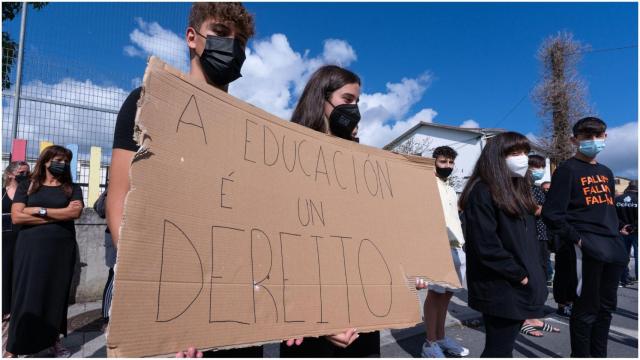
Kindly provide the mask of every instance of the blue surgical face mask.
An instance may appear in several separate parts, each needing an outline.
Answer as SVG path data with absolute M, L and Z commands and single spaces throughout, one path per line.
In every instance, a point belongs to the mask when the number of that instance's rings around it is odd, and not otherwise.
M 593 158 L 604 149 L 606 145 L 604 139 L 596 139 L 594 140 L 584 140 L 580 141 L 579 147 L 579 151 L 584 155 L 590 158 Z
M 536 181 L 540 180 L 544 177 L 545 173 L 544 169 L 535 169 L 531 171 L 531 175 L 533 180 Z

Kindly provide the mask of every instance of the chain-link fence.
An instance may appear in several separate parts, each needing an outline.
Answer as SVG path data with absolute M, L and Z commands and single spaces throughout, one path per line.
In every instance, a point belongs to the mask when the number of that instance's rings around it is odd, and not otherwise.
M 186 72 L 188 54 L 182 35 L 186 24 L 190 3 L 50 3 L 39 8 L 29 3 L 24 29 L 21 79 L 16 78 L 20 57 L 18 51 L 20 41 L 21 7 L 3 2 L 3 35 L 2 150 L 3 170 L 9 163 L 13 138 L 27 140 L 26 159 L 32 166 L 38 158 L 41 140 L 64 146 L 71 144 L 78 144 L 76 178 L 83 188 L 86 203 L 88 193 L 90 149 L 96 146 L 102 148 L 100 184 L 104 188 L 111 157 L 111 149 L 117 113 L 130 91 L 139 85 L 144 71 L 146 57 L 153 54 Z M 12 6 L 17 9 L 12 19 L 5 17 L 5 9 Z

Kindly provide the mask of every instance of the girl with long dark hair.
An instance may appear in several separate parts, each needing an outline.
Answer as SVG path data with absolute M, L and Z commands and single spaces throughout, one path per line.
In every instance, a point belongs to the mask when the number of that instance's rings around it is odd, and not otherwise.
M 360 96 L 360 78 L 353 72 L 334 65 L 328 65 L 320 68 L 311 76 L 305 88 L 291 117 L 291 121 L 315 130 L 349 140 L 358 141 L 356 136 L 360 115 L 357 104 Z
M 357 104 L 360 94 L 360 79 L 357 75 L 350 71 L 334 65 L 328 65 L 320 68 L 311 76 L 304 90 L 292 115 L 291 121 L 321 132 L 334 135 L 349 140 L 358 141 L 356 134 L 360 116 Z M 344 333 L 318 338 L 292 339 L 281 345 L 280 351 L 281 357 L 353 357 L 380 356 L 380 336 L 378 331 L 359 335 L 356 329 L 348 329 Z
M 35 166 L 31 179 L 20 184 L 15 194 L 11 211 L 12 222 L 21 226 L 15 249 L 13 273 L 13 297 L 7 345 L 8 356 L 35 354 L 49 347 L 54 357 L 68 357 L 71 353 L 62 346 L 59 337 L 67 332 L 67 312 L 70 288 L 77 248 L 75 233 L 74 220 L 80 217 L 83 207 L 82 192 L 79 185 L 72 183 L 69 163 L 73 157 L 71 151 L 63 147 L 54 145 L 46 148 L 41 154 Z
M 528 168 L 528 156 L 530 145 L 526 137 L 516 132 L 506 132 L 489 139 L 460 198 L 459 205 L 462 210 L 463 229 L 466 241 L 468 301 L 470 307 L 482 313 L 486 331 L 486 342 L 481 357 L 511 357 L 516 337 L 525 319 L 542 317 L 547 293 L 544 265 L 541 261 L 540 246 L 536 236 L 535 214 L 537 206 L 531 192 L 531 177 Z

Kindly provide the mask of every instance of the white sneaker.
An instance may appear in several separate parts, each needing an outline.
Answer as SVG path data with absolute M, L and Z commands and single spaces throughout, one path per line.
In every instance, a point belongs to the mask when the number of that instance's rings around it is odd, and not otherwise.
M 421 357 L 426 358 L 445 358 L 445 356 L 442 350 L 438 344 L 437 342 L 430 343 L 426 340 L 422 347 L 421 356 Z
M 438 344 L 443 351 L 445 353 L 450 356 L 459 357 L 463 357 L 469 355 L 469 351 L 467 348 L 463 347 L 458 343 L 454 340 L 448 337 L 444 337 L 444 339 L 437 341 Z

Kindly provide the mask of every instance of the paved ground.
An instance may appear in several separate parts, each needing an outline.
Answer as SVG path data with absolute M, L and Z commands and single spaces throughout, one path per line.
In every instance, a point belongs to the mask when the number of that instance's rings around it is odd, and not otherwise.
M 106 357 L 105 338 L 101 329 L 103 325 L 100 312 L 100 302 L 73 304 L 69 309 L 69 335 L 63 342 L 72 352 L 74 357 Z M 618 311 L 614 314 L 609 339 L 609 357 L 619 357 L 638 358 L 638 291 L 637 284 L 627 288 L 618 288 Z M 568 357 L 570 352 L 568 319 L 555 315 L 555 304 L 550 294 L 547 304 L 547 315 L 545 319 L 561 329 L 560 334 L 547 334 L 542 338 L 519 335 L 514 353 L 514 357 Z M 447 334 L 455 338 L 471 350 L 470 357 L 477 357 L 481 354 L 484 343 L 484 331 L 479 313 L 466 306 L 466 292 L 460 292 L 453 297 L 446 320 Z M 419 357 L 420 351 L 425 334 L 422 325 L 412 328 L 400 330 L 386 330 L 381 332 L 381 349 L 383 357 Z M 265 346 L 265 357 L 279 357 L 279 351 L 277 343 Z M 424 302 L 425 291 L 420 291 L 421 298 Z M 38 355 L 46 358 L 45 352 Z
M 618 294 L 618 310 L 613 316 L 608 345 L 608 357 L 623 358 L 638 358 L 638 289 L 635 285 L 628 288 L 620 288 Z M 561 332 L 556 334 L 545 333 L 544 338 L 536 338 L 520 334 L 517 339 L 514 353 L 514 357 L 570 357 L 570 347 L 568 319 L 555 314 L 555 304 L 551 298 L 547 303 L 548 316 L 544 319 L 554 326 L 560 328 Z M 447 329 L 447 334 L 461 343 L 470 350 L 470 357 L 479 357 L 484 346 L 484 327 L 479 323 L 466 326 L 452 326 Z M 423 331 L 411 337 L 398 339 L 382 346 L 382 357 L 419 357 L 420 351 L 425 335 Z

